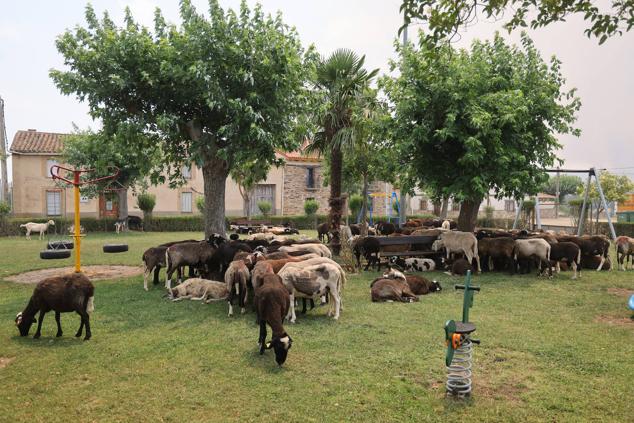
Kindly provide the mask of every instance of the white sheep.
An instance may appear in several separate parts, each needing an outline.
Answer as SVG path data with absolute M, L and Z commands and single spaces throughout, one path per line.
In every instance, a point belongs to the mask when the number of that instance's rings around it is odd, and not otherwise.
M 29 222 L 25 224 L 21 224 L 19 228 L 26 228 L 26 239 L 31 239 L 30 235 L 33 232 L 38 232 L 40 241 L 43 237 L 44 233 L 46 233 L 49 227 L 50 226 L 54 226 L 55 224 L 53 220 L 49 220 L 48 222 L 44 223 L 39 223 Z

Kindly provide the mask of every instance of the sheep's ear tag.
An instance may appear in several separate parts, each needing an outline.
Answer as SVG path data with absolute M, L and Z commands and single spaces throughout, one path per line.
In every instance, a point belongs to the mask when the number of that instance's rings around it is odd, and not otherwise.
M 271 342 L 267 342 L 265 347 L 266 349 L 270 349 L 272 346 Z

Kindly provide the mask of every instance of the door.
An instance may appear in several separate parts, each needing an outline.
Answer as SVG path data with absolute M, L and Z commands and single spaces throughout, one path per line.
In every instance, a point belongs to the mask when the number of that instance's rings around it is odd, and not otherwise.
M 262 214 L 259 209 L 257 204 L 261 201 L 268 201 L 271 205 L 271 210 L 270 215 L 276 215 L 275 202 L 275 184 L 257 184 L 251 192 L 250 199 L 250 215 L 253 216 Z M 246 215 L 248 205 L 244 205 L 244 211 Z

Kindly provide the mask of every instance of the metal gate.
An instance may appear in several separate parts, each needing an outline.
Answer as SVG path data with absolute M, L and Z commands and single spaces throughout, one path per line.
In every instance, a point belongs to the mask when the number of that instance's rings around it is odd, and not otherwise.
M 271 215 L 276 215 L 275 192 L 275 184 L 257 184 L 251 192 L 250 199 L 250 205 L 244 205 L 244 211 L 246 216 L 247 208 L 250 206 L 251 216 L 260 215 L 261 213 L 258 207 L 258 202 L 263 201 L 268 201 L 271 205 Z

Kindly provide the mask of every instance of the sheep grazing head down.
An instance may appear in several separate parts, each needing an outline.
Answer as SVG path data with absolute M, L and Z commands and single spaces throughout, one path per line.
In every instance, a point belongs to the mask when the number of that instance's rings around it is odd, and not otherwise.
M 266 348 L 269 349 L 273 348 L 275 353 L 275 359 L 280 367 L 286 360 L 288 352 L 292 345 L 292 338 L 287 335 L 280 338 L 273 338 L 271 342 L 267 343 Z
M 15 322 L 20 332 L 21 337 L 27 336 L 29 331 L 32 324 L 37 322 L 36 318 L 34 317 L 29 318 L 28 316 L 23 316 L 23 312 L 19 312 L 16 316 Z

